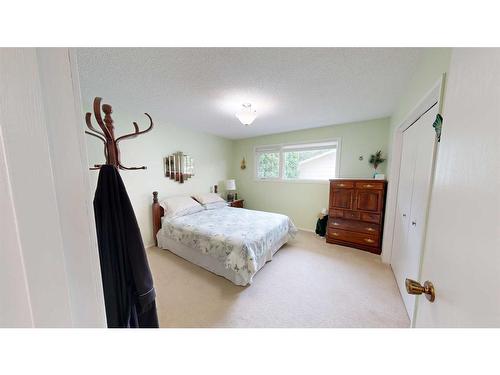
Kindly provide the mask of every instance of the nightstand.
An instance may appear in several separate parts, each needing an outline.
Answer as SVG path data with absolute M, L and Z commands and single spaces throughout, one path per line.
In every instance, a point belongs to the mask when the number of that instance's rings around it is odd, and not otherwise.
M 236 200 L 229 202 L 230 207 L 243 208 L 244 206 L 244 201 L 243 199 L 240 199 Z

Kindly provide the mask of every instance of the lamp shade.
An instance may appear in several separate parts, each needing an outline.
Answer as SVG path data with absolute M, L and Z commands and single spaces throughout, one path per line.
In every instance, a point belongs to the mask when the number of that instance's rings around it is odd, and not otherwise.
M 225 185 L 227 191 L 237 190 L 236 189 L 236 184 L 234 179 L 230 179 L 232 180 L 226 180 Z
M 247 126 L 251 124 L 256 118 L 257 116 L 256 111 L 252 109 L 251 104 L 247 103 L 246 103 L 241 106 L 243 107 L 240 112 L 236 113 L 235 115 L 242 124 Z

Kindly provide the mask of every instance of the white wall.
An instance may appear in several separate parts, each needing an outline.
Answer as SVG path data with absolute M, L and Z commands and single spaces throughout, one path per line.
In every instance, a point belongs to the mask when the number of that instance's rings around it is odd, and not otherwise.
M 230 166 L 232 159 L 232 141 L 219 137 L 174 126 L 155 117 L 155 113 L 150 113 L 155 124 L 152 131 L 134 139 L 122 141 L 120 145 L 122 164 L 126 166 L 147 166 L 147 170 L 128 171 L 124 170 L 120 171 L 136 215 L 144 242 L 146 246 L 153 245 L 151 204 L 153 191 L 158 191 L 160 199 L 167 196 L 191 194 L 210 191 L 211 186 L 217 184 L 222 188 L 222 182 L 228 178 Z M 165 177 L 164 173 L 163 158 L 176 151 L 181 151 L 192 156 L 195 167 L 194 176 L 182 184 L 171 180 Z M 150 123 L 142 112 L 147 112 L 147 108 L 121 108 L 113 105 L 113 117 L 115 121 L 115 134 L 120 135 L 133 131 L 132 121 L 136 121 L 142 130 Z M 89 158 L 89 165 L 105 163 L 102 144 L 98 139 L 87 135 L 86 140 Z M 93 186 L 93 192 L 97 183 L 98 171 L 89 171 Z M 113 104 L 113 98 L 104 98 L 103 103 Z M 84 111 L 91 111 L 91 107 L 87 105 Z M 128 111 L 134 112 L 134 115 L 127 115 Z M 98 126 L 93 118 L 94 125 Z

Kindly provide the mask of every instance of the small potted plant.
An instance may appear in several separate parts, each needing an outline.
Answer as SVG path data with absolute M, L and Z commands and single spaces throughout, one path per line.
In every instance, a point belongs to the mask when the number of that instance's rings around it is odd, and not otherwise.
M 380 150 L 379 149 L 376 153 L 371 155 L 369 162 L 372 166 L 373 164 L 374 171 L 374 173 L 373 178 L 374 176 L 374 179 L 377 174 L 377 167 L 385 161 L 387 159 L 382 157 L 382 151 Z

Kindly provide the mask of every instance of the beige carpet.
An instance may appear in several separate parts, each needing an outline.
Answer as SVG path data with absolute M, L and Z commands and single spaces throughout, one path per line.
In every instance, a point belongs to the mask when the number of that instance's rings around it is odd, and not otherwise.
M 409 327 L 409 322 L 390 267 L 382 263 L 378 256 L 350 248 L 327 244 L 312 233 L 300 231 L 296 239 L 283 247 L 255 276 L 252 285 L 245 287 L 236 286 L 226 279 L 211 273 L 165 250 L 153 247 L 147 250 L 151 268 L 154 276 L 160 325 L 164 327 Z

